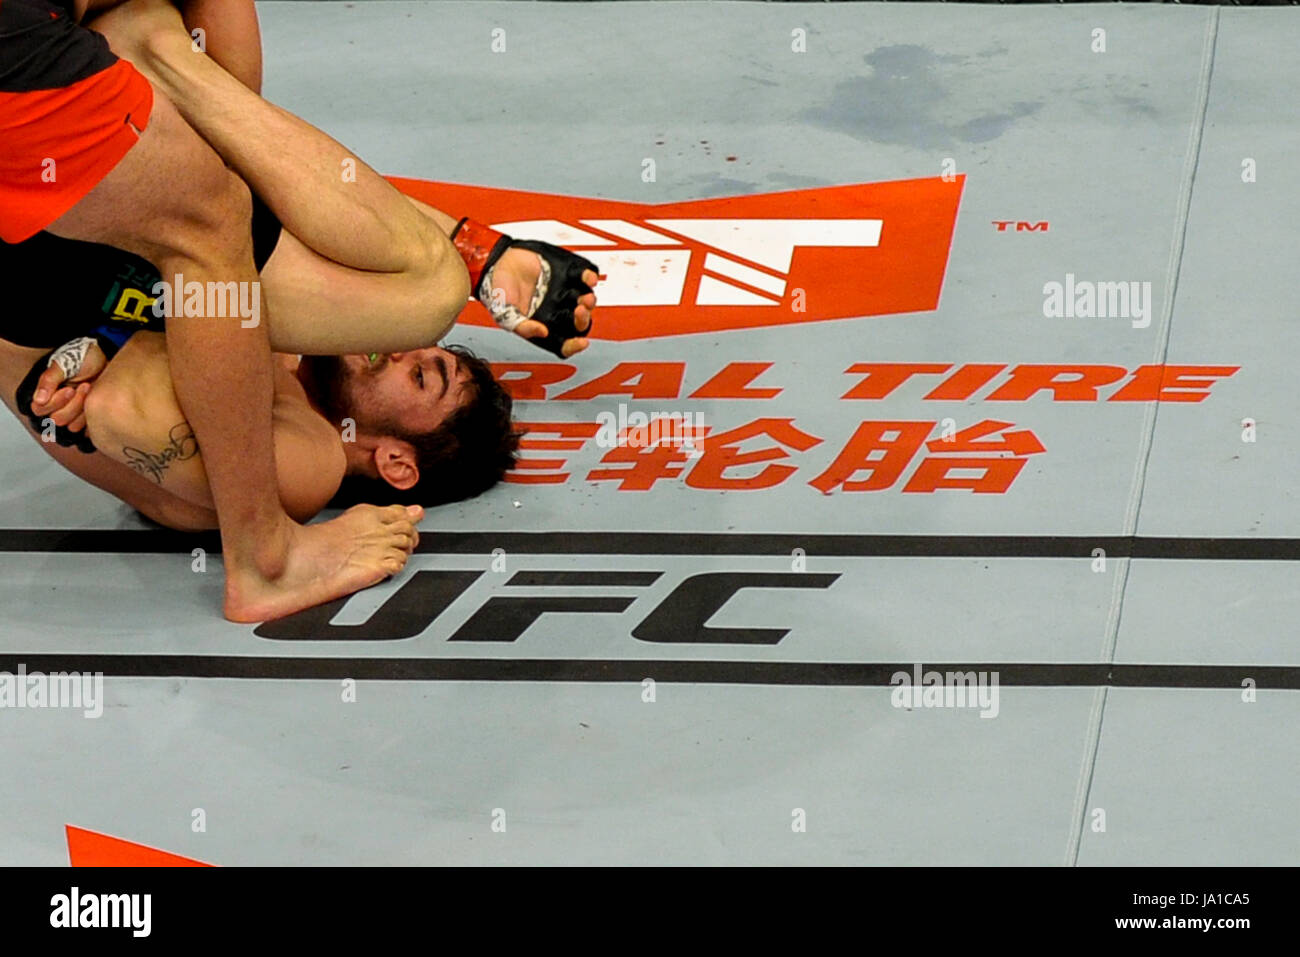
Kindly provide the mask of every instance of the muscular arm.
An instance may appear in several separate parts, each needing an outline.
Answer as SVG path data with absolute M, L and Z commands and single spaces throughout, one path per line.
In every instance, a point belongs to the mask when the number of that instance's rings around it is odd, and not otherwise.
M 214 510 L 195 505 L 142 480 L 138 474 L 100 453 L 86 454 L 51 443 L 40 442 L 42 449 L 73 475 L 115 497 L 153 521 L 170 528 L 182 531 L 214 530 L 218 528 L 217 516 Z
M 276 283 L 269 266 L 262 276 L 276 305 L 268 330 L 277 351 L 318 354 L 414 349 L 433 344 L 450 328 L 469 298 L 468 272 L 444 231 L 414 207 L 395 188 L 339 143 L 295 116 L 263 100 L 211 58 L 195 51 L 181 32 L 152 32 L 129 5 L 94 24 L 118 51 L 133 54 L 142 42 L 146 51 L 132 57 L 134 64 L 179 108 L 186 119 L 269 206 L 297 242 L 287 236 L 281 243 L 310 253 L 292 273 L 293 283 Z
M 156 522 L 183 531 L 213 530 L 218 526 L 215 512 L 185 501 L 144 480 L 132 470 L 100 453 L 86 454 L 45 441 L 32 428 L 26 416 L 19 413 L 14 398 L 16 388 L 34 362 L 43 357 L 45 350 L 20 347 L 6 342 L 0 342 L 0 398 L 46 454 L 74 475 L 112 495 Z
M 286 228 L 275 253 L 261 273 L 268 299 L 276 304 L 268 332 L 275 351 L 318 354 L 404 350 L 425 347 L 443 337 L 465 306 L 469 295 L 467 272 L 448 235 L 458 220 L 439 210 L 410 198 L 326 134 L 256 95 L 248 64 L 261 62 L 255 16 L 245 25 L 247 0 L 189 0 L 181 5 L 188 27 L 206 16 L 220 32 L 220 49 L 215 34 L 207 35 L 209 57 L 194 52 L 191 44 L 151 37 L 153 55 L 136 63 L 175 103 L 187 120 L 270 207 Z M 535 253 L 511 249 L 495 275 L 507 301 L 526 310 L 540 273 L 541 262 Z M 128 47 L 145 26 L 130 18 L 131 7 L 95 25 L 111 43 Z M 589 293 L 580 299 L 576 312 L 578 329 L 585 329 L 596 299 Z M 528 338 L 547 335 L 546 326 L 532 321 L 520 324 L 515 333 Z M 581 338 L 565 348 L 568 355 L 586 346 Z M 227 3 L 236 9 L 232 21 L 223 5 L 217 20 L 215 7 Z M 583 279 L 593 287 L 598 279 L 593 272 Z
M 259 22 L 253 0 L 173 0 L 179 9 L 188 30 L 200 29 L 204 30 L 205 52 L 250 89 L 260 94 L 263 76 L 263 63 Z M 82 21 L 120 5 L 127 0 L 75 0 L 74 19 Z
M 166 493 L 196 508 L 213 508 L 211 492 L 198 445 L 172 389 L 165 339 L 161 334 L 142 332 L 132 337 L 96 381 L 86 401 L 86 431 L 103 456 L 133 472 L 138 483 Z M 275 371 L 275 396 L 273 406 L 273 436 L 280 498 L 288 514 L 301 522 L 315 515 L 332 497 L 342 479 L 344 464 L 340 438 L 331 425 L 311 409 L 291 373 L 281 365 Z
M 229 73 L 254 92 L 261 94 L 263 74 L 263 62 L 259 21 L 253 0 L 181 0 L 178 4 L 187 29 L 203 29 L 206 53 Z

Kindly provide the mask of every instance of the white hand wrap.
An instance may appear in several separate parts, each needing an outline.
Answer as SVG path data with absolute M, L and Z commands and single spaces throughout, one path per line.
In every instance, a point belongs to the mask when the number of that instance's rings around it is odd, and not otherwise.
M 63 372 L 65 381 L 74 378 L 80 371 L 90 348 L 98 344 L 94 337 L 83 337 L 71 341 L 58 348 L 49 358 L 48 366 L 58 365 Z
M 512 332 L 524 321 L 534 315 L 546 295 L 551 279 L 551 267 L 544 258 L 539 256 L 540 272 L 527 313 L 522 313 L 513 305 L 505 302 L 503 294 L 492 285 L 496 264 L 484 276 L 480 284 L 479 298 L 487 307 L 495 322 L 504 330 Z

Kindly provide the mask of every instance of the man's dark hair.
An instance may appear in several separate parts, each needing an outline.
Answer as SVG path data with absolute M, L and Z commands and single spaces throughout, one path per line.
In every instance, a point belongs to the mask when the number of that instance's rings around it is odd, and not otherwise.
M 412 488 L 401 490 L 383 480 L 354 475 L 346 476 L 330 507 L 342 508 L 361 502 L 380 504 L 416 504 L 428 507 L 467 499 L 478 495 L 495 485 L 515 464 L 520 437 L 512 421 L 512 397 L 492 374 L 489 364 L 464 347 L 454 345 L 442 347 L 460 357 L 472 376 L 465 386 L 466 399 L 434 431 L 416 434 L 396 426 L 388 433 L 414 446 L 420 479 Z

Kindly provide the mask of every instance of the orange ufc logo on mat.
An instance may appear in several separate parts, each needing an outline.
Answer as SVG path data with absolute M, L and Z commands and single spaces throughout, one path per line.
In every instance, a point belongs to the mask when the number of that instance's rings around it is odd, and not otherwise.
M 467 215 L 520 239 L 544 240 L 578 252 L 597 264 L 602 276 L 594 338 L 625 340 L 937 309 L 965 177 L 959 176 L 840 186 L 663 204 L 647 204 L 390 178 L 401 191 L 455 215 Z M 477 325 L 494 325 L 485 309 L 472 302 L 461 319 Z
M 74 867 L 207 867 L 212 865 L 133 842 L 70 825 L 65 825 L 70 865 Z

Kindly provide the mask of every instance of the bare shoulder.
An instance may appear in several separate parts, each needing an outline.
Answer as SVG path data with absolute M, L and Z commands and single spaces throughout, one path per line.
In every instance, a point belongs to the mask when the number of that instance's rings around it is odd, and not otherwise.
M 346 469 L 346 458 L 340 434 L 331 423 L 312 408 L 295 376 L 278 365 L 275 371 L 275 397 L 273 409 L 273 429 L 281 500 L 289 514 L 298 521 L 304 521 L 314 516 L 332 500 L 343 480 Z

